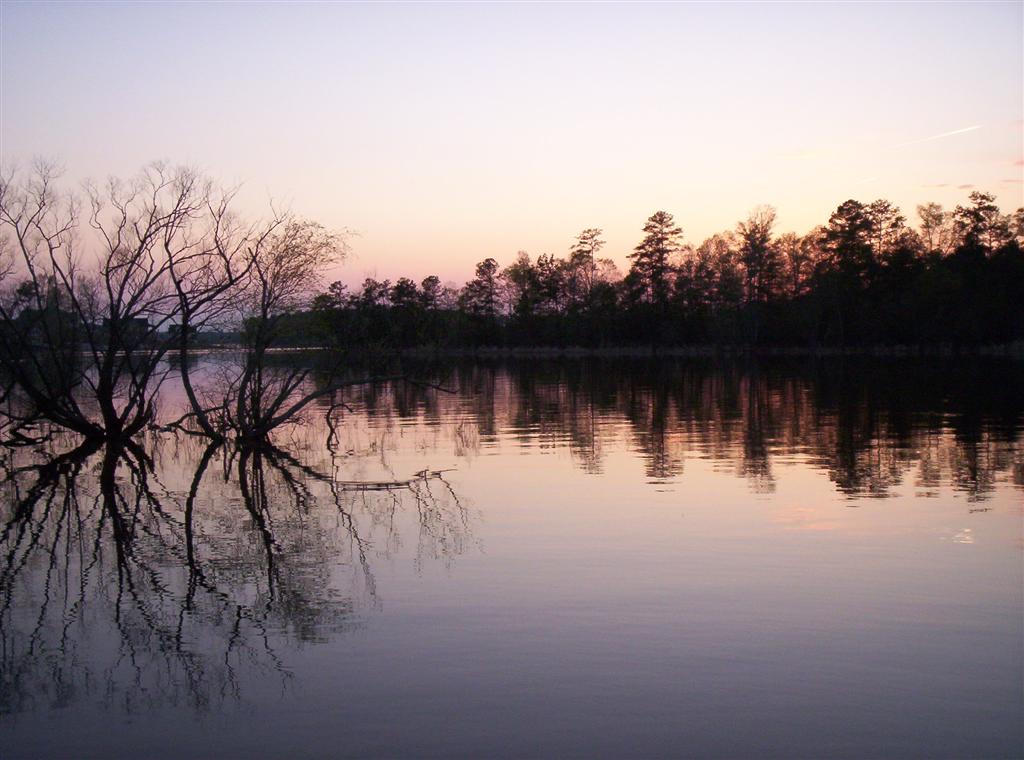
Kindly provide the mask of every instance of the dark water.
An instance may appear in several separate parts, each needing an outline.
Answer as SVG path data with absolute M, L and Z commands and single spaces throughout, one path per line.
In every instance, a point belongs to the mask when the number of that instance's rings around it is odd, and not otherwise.
M 681 362 L 522 361 L 503 364 L 465 364 L 443 379 L 457 394 L 383 385 L 354 392 L 332 437 L 319 409 L 280 439 L 281 450 L 246 454 L 206 451 L 200 441 L 163 435 L 127 451 L 82 451 L 56 440 L 51 457 L 24 449 L 4 453 L 5 484 L 0 507 L 0 757 L 1018 757 L 1024 754 L 1024 367 L 994 362 L 717 365 Z

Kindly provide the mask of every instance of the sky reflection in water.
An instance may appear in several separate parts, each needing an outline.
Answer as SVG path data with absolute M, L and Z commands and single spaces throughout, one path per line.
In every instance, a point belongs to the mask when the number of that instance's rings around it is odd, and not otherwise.
M 1022 548 L 1024 380 L 1020 364 L 829 363 L 712 364 L 670 361 L 514 361 L 460 364 L 453 373 L 422 372 L 457 389 L 454 395 L 386 384 L 352 393 L 331 447 L 320 409 L 280 441 L 282 449 L 232 456 L 194 440 L 165 437 L 123 452 L 71 451 L 52 459 L 24 450 L 7 455 L 0 576 L 2 757 L 279 757 L 307 747 L 309 756 L 1013 756 L 1024 751 Z

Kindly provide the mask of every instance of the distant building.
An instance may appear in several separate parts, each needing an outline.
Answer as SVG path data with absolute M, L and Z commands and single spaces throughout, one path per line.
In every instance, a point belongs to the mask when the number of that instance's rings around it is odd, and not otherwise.
M 12 325 L 19 340 L 30 346 L 47 346 L 56 348 L 76 345 L 82 337 L 82 325 L 75 313 L 62 309 L 52 303 L 42 308 L 29 307 L 22 310 L 13 321 Z
M 173 324 L 168 327 L 167 332 L 168 337 L 172 339 L 180 338 L 182 330 L 182 325 L 178 324 Z M 198 329 L 194 326 L 190 325 L 187 329 L 187 335 L 190 337 L 194 337 L 198 335 Z
M 102 329 L 106 334 L 114 333 L 121 348 L 128 349 L 138 348 L 150 333 L 150 326 L 148 318 L 142 317 L 134 317 L 114 321 L 107 318 L 103 318 Z

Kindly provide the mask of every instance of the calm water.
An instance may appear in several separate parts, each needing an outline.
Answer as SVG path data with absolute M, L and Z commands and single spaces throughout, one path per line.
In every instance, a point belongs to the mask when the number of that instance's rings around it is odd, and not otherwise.
M 7 452 L 0 515 L 0 757 L 907 757 L 1020 757 L 1024 752 L 1024 366 L 998 363 L 825 363 L 714 365 L 694 362 L 518 361 L 460 365 L 452 374 L 424 372 L 456 389 L 453 395 L 385 385 L 353 393 L 332 437 L 319 409 L 279 441 L 283 450 L 244 455 L 205 450 L 198 440 L 163 437 L 126 452 L 76 451 L 56 440 L 57 459 L 26 450 Z

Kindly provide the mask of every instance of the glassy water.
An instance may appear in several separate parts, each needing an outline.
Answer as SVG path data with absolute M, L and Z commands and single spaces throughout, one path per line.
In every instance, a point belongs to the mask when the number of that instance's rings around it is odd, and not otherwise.
M 75 449 L 70 441 L 54 441 L 47 456 L 25 449 L 6 451 L 0 513 L 0 757 L 1016 757 L 1024 754 L 1024 366 L 998 363 L 857 362 L 740 364 L 583 360 L 464 363 L 449 371 L 422 370 L 455 393 L 389 383 L 353 391 L 332 430 L 319 409 L 281 436 L 277 449 L 243 453 L 207 448 L 199 440 L 161 434 L 123 451 Z

